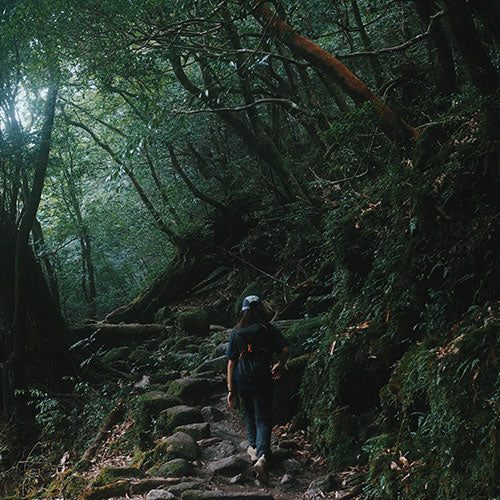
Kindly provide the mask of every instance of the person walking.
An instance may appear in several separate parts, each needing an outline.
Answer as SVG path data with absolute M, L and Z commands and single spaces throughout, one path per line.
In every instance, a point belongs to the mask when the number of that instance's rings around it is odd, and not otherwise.
M 226 354 L 228 360 L 227 369 L 227 400 L 229 407 L 235 408 L 240 400 L 249 445 L 247 451 L 254 463 L 253 467 L 258 480 L 265 484 L 269 482 L 268 467 L 269 463 L 272 422 L 273 380 L 279 380 L 284 372 L 289 353 L 289 343 L 276 327 L 269 323 L 268 315 L 260 298 L 255 295 L 250 295 L 243 300 L 238 324 L 231 334 Z M 279 354 L 279 360 L 271 366 L 273 354 Z

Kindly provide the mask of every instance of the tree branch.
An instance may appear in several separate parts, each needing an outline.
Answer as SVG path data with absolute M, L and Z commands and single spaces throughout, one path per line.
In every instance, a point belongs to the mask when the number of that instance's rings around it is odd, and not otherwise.
M 403 43 L 399 45 L 391 47 L 383 48 L 378 50 L 372 51 L 355 52 L 347 54 L 340 54 L 336 55 L 336 57 L 345 59 L 350 58 L 368 56 L 373 56 L 400 51 L 405 49 L 413 45 L 430 36 L 432 27 L 436 20 L 445 15 L 445 11 L 442 10 L 434 15 L 430 16 L 430 21 L 426 31 Z

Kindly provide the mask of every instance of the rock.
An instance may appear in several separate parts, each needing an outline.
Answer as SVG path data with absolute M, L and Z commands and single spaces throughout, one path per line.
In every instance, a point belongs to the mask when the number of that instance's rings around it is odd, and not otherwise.
M 142 347 L 138 347 L 129 355 L 128 360 L 138 365 L 144 365 L 150 363 L 153 359 L 152 353 L 148 350 L 147 350 Z
M 213 355 L 216 356 L 225 356 L 226 352 L 227 352 L 228 342 L 224 342 L 219 344 L 218 344 L 213 351 Z
M 294 474 L 301 472 L 303 467 L 302 466 L 297 460 L 293 459 L 288 459 L 284 461 L 283 466 L 283 467 L 287 473 Z
M 134 388 L 141 389 L 143 389 L 150 385 L 150 377 L 147 375 L 142 375 L 142 377 L 138 381 L 134 383 Z
M 210 333 L 210 325 L 207 312 L 199 308 L 194 308 L 189 310 L 184 310 L 177 315 L 177 321 L 180 330 L 189 334 L 196 335 L 205 336 Z
M 120 479 L 135 478 L 141 478 L 145 477 L 145 473 L 141 470 L 134 467 L 127 467 L 105 466 L 101 470 L 92 485 L 93 486 L 105 486 L 115 482 Z
M 103 356 L 102 361 L 109 364 L 115 361 L 127 359 L 130 355 L 131 351 L 129 347 L 124 346 L 122 347 L 118 347 L 111 349 Z
M 203 488 L 203 484 L 201 483 L 196 482 L 192 481 L 187 481 L 189 482 L 182 482 L 175 485 L 169 486 L 168 491 L 172 493 L 176 496 L 180 496 L 184 491 L 191 490 L 195 490 Z
M 221 332 L 227 330 L 227 328 L 221 325 L 210 325 L 210 332 Z
M 241 473 L 229 479 L 229 483 L 232 484 L 238 484 L 242 482 L 244 477 Z
M 200 455 L 200 449 L 194 440 L 187 434 L 183 432 L 176 432 L 175 434 L 161 440 L 154 450 L 153 455 L 156 460 L 161 459 L 166 460 L 170 460 L 178 458 L 182 458 L 188 460 L 194 460 Z
M 214 407 L 210 406 L 206 406 L 201 409 L 201 414 L 204 420 L 210 422 L 215 422 L 223 420 L 225 417 L 223 413 L 221 411 Z
M 221 441 L 222 439 L 218 437 L 211 437 L 213 438 L 204 439 L 197 441 L 197 443 L 202 449 L 213 445 Z
M 291 453 L 288 449 L 282 448 L 273 448 L 272 451 L 272 457 L 273 463 L 279 463 L 290 457 Z
M 201 455 L 201 459 L 205 461 L 216 460 L 228 457 L 234 455 L 237 451 L 234 445 L 229 441 L 221 441 L 218 443 L 210 446 L 203 449 Z
M 152 391 L 139 396 L 135 402 L 135 409 L 133 413 L 136 423 L 141 430 L 148 431 L 150 430 L 154 418 L 156 418 L 164 410 L 171 407 L 179 406 L 181 403 L 180 399 L 160 391 Z
M 248 468 L 248 463 L 241 455 L 237 455 L 210 462 L 207 465 L 207 470 L 213 473 L 228 476 L 232 476 L 233 474 L 237 474 Z
M 263 492 L 249 492 L 245 491 L 229 492 L 220 490 L 206 491 L 198 491 L 186 490 L 181 496 L 181 500 L 214 500 L 218 499 L 233 500 L 238 500 L 242 499 L 251 500 L 273 500 L 273 496 L 271 494 Z
M 279 442 L 279 447 L 282 448 L 289 450 L 298 450 L 302 448 L 301 444 L 294 440 L 283 440 Z
M 147 470 L 147 475 L 155 477 L 181 477 L 190 475 L 192 472 L 192 467 L 185 459 L 179 458 L 177 459 L 170 460 L 160 464 L 155 465 Z
M 210 423 L 206 422 L 199 423 L 187 424 L 179 426 L 174 429 L 177 432 L 184 432 L 192 437 L 196 441 L 210 438 Z
M 293 476 L 287 473 L 283 475 L 280 480 L 280 484 L 283 485 L 292 483 L 293 479 Z
M 154 315 L 154 322 L 158 324 L 159 323 L 163 323 L 167 321 L 172 312 L 170 308 L 166 306 L 163 306 L 156 311 Z
M 171 370 L 167 371 L 162 371 L 155 374 L 151 374 L 150 377 L 151 384 L 166 384 L 170 381 L 175 379 L 180 378 L 180 372 L 176 370 Z
M 174 380 L 170 384 L 168 392 L 170 394 L 178 397 L 187 402 L 197 402 L 202 401 L 211 395 L 211 391 L 207 391 L 207 388 L 211 388 L 211 383 L 209 379 L 199 378 L 185 377 L 183 378 Z
M 174 344 L 171 348 L 172 353 L 173 352 L 179 352 L 185 350 L 187 345 L 191 344 L 195 344 L 198 339 L 197 337 L 191 335 L 189 336 L 180 337 Z
M 146 496 L 146 500 L 168 500 L 175 499 L 175 495 L 172 493 L 166 490 L 162 489 L 156 489 L 149 491 Z
M 195 372 L 197 373 L 211 371 L 222 373 L 226 369 L 227 363 L 227 359 L 224 354 L 220 356 L 212 359 L 210 359 L 205 361 L 200 365 L 196 368 Z
M 322 491 L 329 492 L 341 487 L 340 481 L 338 479 L 334 474 L 330 473 L 325 476 L 314 480 L 310 484 L 308 490 L 318 490 Z
M 164 435 L 167 435 L 177 427 L 183 425 L 203 422 L 203 417 L 199 409 L 183 405 L 179 405 L 168 408 L 161 412 L 156 424 L 157 430 Z

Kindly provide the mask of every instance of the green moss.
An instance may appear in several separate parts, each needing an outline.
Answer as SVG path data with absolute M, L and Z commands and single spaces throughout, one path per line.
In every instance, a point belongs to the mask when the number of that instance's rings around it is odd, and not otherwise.
M 129 347 L 124 346 L 122 347 L 117 347 L 110 350 L 103 356 L 103 361 L 106 363 L 111 363 L 115 361 L 121 360 L 125 360 L 130 355 L 131 351 Z
M 146 471 L 149 476 L 172 477 L 178 477 L 189 476 L 192 472 L 192 467 L 186 460 L 179 458 L 171 460 L 155 465 Z
M 300 395 L 299 393 L 305 368 L 310 358 L 310 355 L 305 355 L 292 359 L 288 361 L 287 366 L 288 370 L 285 372 L 280 380 L 274 383 L 273 393 L 274 405 L 273 417 L 274 423 L 280 425 L 289 422 L 292 418 L 296 416 L 300 408 Z
M 162 411 L 168 408 L 179 405 L 181 403 L 180 399 L 172 395 L 167 395 L 166 393 L 159 391 L 152 391 L 138 397 L 134 403 L 132 414 L 137 426 L 137 430 L 146 432 L 151 430 L 154 424 L 154 422 L 159 416 Z
M 103 467 L 95 480 L 92 485 L 93 487 L 104 486 L 111 484 L 121 479 L 134 478 L 141 478 L 145 477 L 145 473 L 139 469 L 135 467 L 124 467 L 107 466 Z
M 45 491 L 45 497 L 54 497 L 77 498 L 85 489 L 89 482 L 88 478 L 86 478 L 75 473 L 73 469 L 69 469 L 58 475 L 50 484 Z
M 193 335 L 205 336 L 209 334 L 209 329 L 210 325 L 208 315 L 205 311 L 199 308 L 181 311 L 177 316 L 177 321 L 179 329 L 183 332 Z

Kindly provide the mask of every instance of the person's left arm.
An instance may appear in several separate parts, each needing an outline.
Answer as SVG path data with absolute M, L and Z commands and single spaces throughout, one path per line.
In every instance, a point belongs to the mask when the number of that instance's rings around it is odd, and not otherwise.
M 272 371 L 272 376 L 274 380 L 279 380 L 286 369 L 286 362 L 289 356 L 290 349 L 288 345 L 282 348 L 279 361 L 273 366 Z

